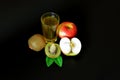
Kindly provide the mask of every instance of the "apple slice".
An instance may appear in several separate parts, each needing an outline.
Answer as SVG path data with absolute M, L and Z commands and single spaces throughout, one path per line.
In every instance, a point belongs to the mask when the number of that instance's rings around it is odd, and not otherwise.
M 70 39 L 66 37 L 65 37 L 61 39 L 60 42 L 60 47 L 64 54 L 66 54 L 66 55 L 70 53 L 71 49 L 70 44 Z
M 72 47 L 72 53 L 73 51 L 75 55 L 79 54 L 79 53 L 81 49 L 81 43 L 79 39 L 74 37 L 74 38 L 71 39 L 71 43 L 73 44 Z
M 81 43 L 79 39 L 75 37 L 71 38 L 71 41 L 69 38 L 65 37 L 61 39 L 59 44 L 60 44 L 61 51 L 62 51 L 64 55 L 69 56 L 75 56 L 79 54 L 81 50 Z

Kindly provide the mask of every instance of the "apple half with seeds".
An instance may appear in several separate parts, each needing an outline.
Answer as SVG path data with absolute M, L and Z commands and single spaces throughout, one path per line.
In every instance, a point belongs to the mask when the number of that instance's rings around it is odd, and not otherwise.
M 56 43 L 54 43 L 50 42 L 46 44 L 45 48 L 45 52 L 46 56 L 48 56 L 50 58 L 55 58 L 59 57 L 61 53 L 60 46 Z
M 69 56 L 75 56 L 79 54 L 81 50 L 82 44 L 81 46 L 81 42 L 78 38 L 74 37 L 70 39 L 66 37 L 62 38 L 61 38 L 59 45 L 60 44 L 61 51 L 62 51 L 64 55 Z

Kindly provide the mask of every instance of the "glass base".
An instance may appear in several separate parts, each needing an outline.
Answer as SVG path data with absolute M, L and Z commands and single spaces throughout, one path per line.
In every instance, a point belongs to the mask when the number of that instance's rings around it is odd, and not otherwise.
M 57 41 L 57 38 L 53 39 L 49 39 L 45 38 L 46 43 L 50 42 L 54 42 L 53 43 Z

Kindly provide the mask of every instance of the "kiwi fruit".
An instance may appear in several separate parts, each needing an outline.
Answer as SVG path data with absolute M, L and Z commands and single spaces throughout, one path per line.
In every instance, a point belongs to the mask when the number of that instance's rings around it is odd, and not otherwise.
M 46 44 L 45 49 L 45 54 L 50 58 L 58 58 L 56 57 L 60 56 L 61 52 L 59 45 L 55 43 L 50 42 Z
M 41 34 L 35 34 L 28 39 L 28 44 L 29 48 L 35 51 L 40 51 L 45 47 L 46 43 L 45 39 L 44 38 Z

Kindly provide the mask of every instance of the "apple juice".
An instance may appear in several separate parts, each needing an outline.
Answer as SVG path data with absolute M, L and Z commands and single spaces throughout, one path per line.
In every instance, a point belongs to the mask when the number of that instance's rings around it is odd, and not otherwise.
M 47 41 L 50 42 L 48 41 L 55 42 L 57 40 L 56 31 L 57 25 L 58 27 L 59 21 L 56 19 L 58 18 L 52 17 L 45 17 L 43 20 L 44 24 L 43 22 L 42 27 L 43 31 L 42 29 L 43 33 L 43 34 Z

